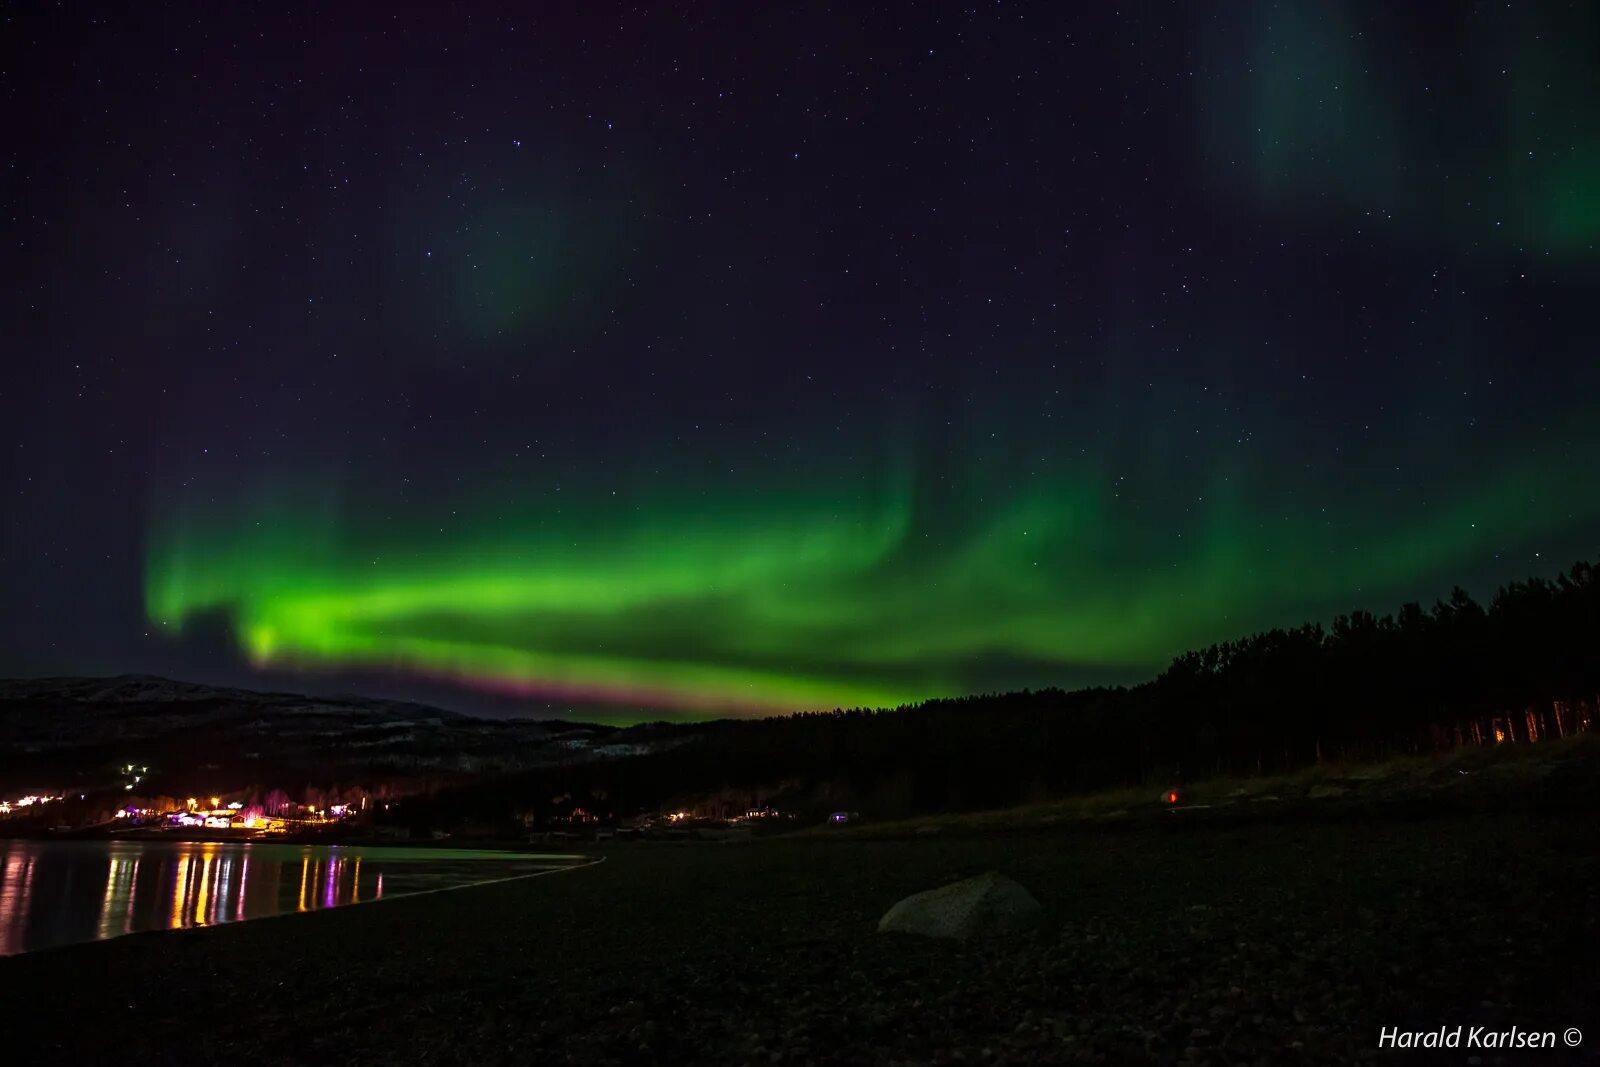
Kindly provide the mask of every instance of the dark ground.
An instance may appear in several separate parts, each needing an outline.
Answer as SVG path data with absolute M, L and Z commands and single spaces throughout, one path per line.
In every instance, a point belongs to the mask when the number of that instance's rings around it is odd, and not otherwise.
M 1352 811 L 1343 818 L 1269 822 L 1171 816 L 990 837 L 788 838 L 733 845 L 615 845 L 601 866 L 523 881 L 196 931 L 148 934 L 0 959 L 5 1058 L 12 1063 L 819 1063 L 1051 1062 L 1285 1064 L 1359 1061 L 1548 1064 L 1600 1060 L 1600 822 L 1590 813 L 1382 819 Z M 1044 903 L 1046 927 L 1016 941 L 966 946 L 876 935 L 874 921 L 900 896 L 993 866 L 1017 877 Z M 1379 1027 L 1432 1028 L 1442 1024 L 1585 1032 L 1587 1049 L 1379 1053 Z

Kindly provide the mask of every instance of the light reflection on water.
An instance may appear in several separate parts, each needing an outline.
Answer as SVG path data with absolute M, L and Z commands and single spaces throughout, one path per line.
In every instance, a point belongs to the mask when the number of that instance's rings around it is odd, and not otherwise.
M 137 931 L 209 926 L 296 911 L 317 910 L 404 894 L 526 874 L 571 864 L 578 857 L 461 850 L 294 845 L 248 842 L 88 841 L 56 842 L 0 840 L 0 956 L 61 944 L 109 938 Z

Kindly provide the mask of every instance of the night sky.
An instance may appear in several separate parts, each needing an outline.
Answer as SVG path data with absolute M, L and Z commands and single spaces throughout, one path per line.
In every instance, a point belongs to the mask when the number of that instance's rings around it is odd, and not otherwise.
M 249 685 L 414 695 L 456 707 L 623 720 L 875 705 L 995 689 L 1140 681 L 1186 648 L 1272 626 L 1494 586 L 1600 554 L 1597 298 L 1600 292 L 1600 15 L 1591 4 L 1006 4 L 975 5 L 419 5 L 248 10 L 242 5 L 9 5 L 3 22 L 5 344 L 0 379 L 0 672 L 16 675 L 140 671 Z

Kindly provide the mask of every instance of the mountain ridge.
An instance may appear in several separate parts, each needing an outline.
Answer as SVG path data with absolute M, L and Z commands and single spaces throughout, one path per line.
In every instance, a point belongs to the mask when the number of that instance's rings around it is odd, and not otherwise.
M 431 776 L 494 773 L 587 758 L 592 744 L 615 731 L 614 726 L 525 718 L 486 718 L 415 702 L 360 696 L 316 696 L 208 685 L 145 674 L 0 679 L 0 782 L 24 786 L 99 788 L 117 779 L 117 769 L 131 763 L 151 767 L 160 784 L 187 782 L 198 767 L 217 780 L 333 780 L 425 773 Z

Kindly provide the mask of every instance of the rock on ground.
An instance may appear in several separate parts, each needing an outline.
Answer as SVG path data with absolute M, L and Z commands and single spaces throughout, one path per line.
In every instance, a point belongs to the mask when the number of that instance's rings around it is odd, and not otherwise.
M 1039 922 L 1041 907 L 1035 898 L 1020 884 L 997 871 L 984 874 L 910 896 L 897 903 L 880 919 L 878 932 L 901 932 L 933 937 L 962 939 L 1017 932 L 1033 928 Z

